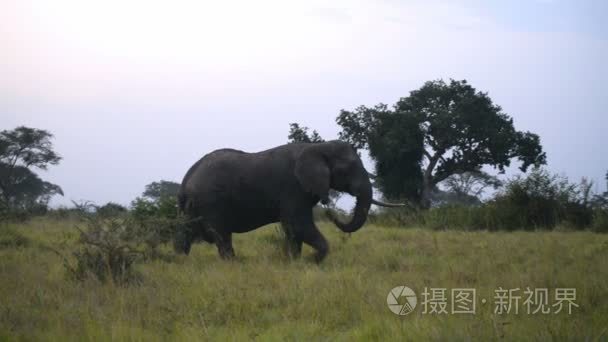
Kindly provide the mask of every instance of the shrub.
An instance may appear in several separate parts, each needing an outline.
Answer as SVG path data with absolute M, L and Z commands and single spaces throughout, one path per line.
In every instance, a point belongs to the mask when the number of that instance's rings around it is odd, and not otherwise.
M 76 207 L 70 208 L 63 206 L 57 208 L 49 210 L 49 211 L 46 216 L 53 219 L 62 220 L 73 220 L 79 218 L 81 214 L 80 210 Z
M 64 264 L 70 278 L 77 280 L 83 280 L 89 277 L 93 277 L 102 282 L 111 281 L 118 284 L 140 283 L 141 279 L 133 269 L 133 264 L 156 258 L 170 258 L 171 256 L 160 251 L 159 247 L 172 239 L 176 230 L 184 224 L 181 220 L 174 219 L 158 218 L 111 217 L 93 214 L 88 208 L 92 204 L 79 205 L 81 224 L 76 226 L 80 234 L 77 249 L 72 254 L 73 262 L 59 253 L 64 259 Z
M 566 225 L 571 226 L 578 229 L 586 228 L 592 226 L 594 218 L 594 210 L 590 207 L 581 203 L 567 203 L 564 207 L 564 211 L 562 215 L 562 220 Z
M 522 229 L 553 228 L 562 222 L 579 229 L 590 226 L 593 216 L 593 212 L 587 203 L 589 195 L 586 180 L 578 184 L 569 182 L 567 178 L 557 175 L 553 175 L 543 169 L 536 168 L 526 177 L 517 177 L 507 183 L 504 191 L 496 196 L 494 203 L 509 215 L 504 217 L 507 221 Z
M 79 248 L 72 254 L 76 260 L 75 266 L 66 260 L 65 265 L 70 277 L 77 280 L 84 280 L 91 275 L 100 281 L 104 282 L 111 279 L 113 282 L 122 284 L 128 283 L 137 278 L 132 269 L 133 264 L 142 252 L 132 243 L 125 238 L 126 226 L 117 219 L 100 219 L 96 217 L 86 217 L 84 228 L 76 227 L 80 231 Z
M 131 204 L 131 212 L 134 217 L 138 219 L 143 219 L 155 217 L 160 218 L 173 219 L 177 219 L 177 199 L 173 196 L 165 196 L 153 201 L 138 196 Z
M 9 208 L 0 204 L 0 221 L 8 221 L 21 222 L 26 221 L 32 218 L 45 215 L 48 211 L 48 207 L 44 204 L 35 203 L 31 205 L 26 208 Z
M 384 225 L 421 226 L 433 229 L 494 230 L 517 230 L 552 229 L 559 225 L 576 229 L 592 228 L 597 231 L 602 231 L 606 224 L 606 210 L 592 203 L 600 203 L 599 199 L 592 202 L 591 183 L 585 180 L 579 184 L 571 183 L 564 177 L 553 175 L 542 169 L 535 169 L 525 177 L 517 177 L 507 182 L 503 190 L 488 201 L 477 206 L 453 205 L 446 205 L 423 211 L 413 210 L 409 208 L 383 210 L 370 216 L 370 221 Z
M 104 217 L 112 217 L 119 216 L 127 212 L 127 208 L 119 204 L 113 202 L 109 202 L 104 205 L 96 208 L 96 213 Z
M 157 212 L 157 208 L 155 203 L 140 197 L 137 197 L 131 204 L 131 213 L 134 217 L 139 218 L 144 218 L 151 217 L 155 216 Z
M 177 199 L 175 196 L 168 196 L 166 197 L 162 197 L 156 202 L 157 212 L 155 216 L 168 219 L 177 219 L 178 210 Z
M 594 213 L 592 228 L 593 231 L 603 233 L 608 233 L 608 210 L 601 209 L 597 209 L 596 211 L 595 209 Z
M 9 248 L 18 248 L 27 247 L 30 243 L 29 239 L 13 229 L 6 227 L 0 227 L 0 249 Z

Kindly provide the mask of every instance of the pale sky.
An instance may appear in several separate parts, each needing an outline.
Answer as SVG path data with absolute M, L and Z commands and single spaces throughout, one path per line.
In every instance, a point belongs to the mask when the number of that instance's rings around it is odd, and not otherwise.
M 466 79 L 479 90 L 489 92 L 490 97 L 515 119 L 516 129 L 539 133 L 548 156 L 548 168 L 577 181 L 584 175 L 598 181 L 597 190 L 605 190 L 604 175 L 608 169 L 608 155 L 605 148 L 607 129 L 608 30 L 606 1 L 527 0 L 505 1 L 462 0 L 458 1 L 236 1 L 0 0 L 0 129 L 12 129 L 19 125 L 45 129 L 55 134 L 55 149 L 65 159 L 40 177 L 62 186 L 66 197 L 54 199 L 55 205 L 75 200 L 89 200 L 102 204 L 111 200 L 126 205 L 143 191 L 145 184 L 162 179 L 180 182 L 187 169 L 204 154 L 223 146 L 255 152 L 285 143 L 290 121 L 317 129 L 325 139 L 335 138 L 339 129 L 334 120 L 340 110 L 383 102 L 391 105 L 430 79 Z

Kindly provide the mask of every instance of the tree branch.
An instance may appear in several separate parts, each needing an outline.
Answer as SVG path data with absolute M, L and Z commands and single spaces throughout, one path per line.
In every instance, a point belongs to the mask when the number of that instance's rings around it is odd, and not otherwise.
M 426 156 L 429 161 L 430 162 L 432 158 L 429 152 L 425 150 L 423 150 L 423 154 Z
M 442 156 L 443 152 L 441 151 L 437 151 L 429 160 L 429 166 L 428 164 L 426 171 L 425 169 L 424 175 L 425 181 L 431 183 L 429 184 L 433 184 L 433 177 L 432 173 L 435 168 L 437 164 L 437 163 Z

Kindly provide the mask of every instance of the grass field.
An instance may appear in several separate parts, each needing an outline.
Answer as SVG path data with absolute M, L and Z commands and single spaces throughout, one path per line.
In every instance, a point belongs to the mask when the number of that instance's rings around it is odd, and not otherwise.
M 330 242 L 330 254 L 321 266 L 312 263 L 312 249 L 305 247 L 303 259 L 290 261 L 281 250 L 280 233 L 272 225 L 254 232 L 235 236 L 236 261 L 221 261 L 213 245 L 197 244 L 189 256 L 180 256 L 170 261 L 157 261 L 135 265 L 143 280 L 140 285 L 121 286 L 89 280 L 82 282 L 68 280 L 61 258 L 45 247 L 50 246 L 68 254 L 78 235 L 68 222 L 40 219 L 0 228 L 20 231 L 29 241 L 15 242 L 14 237 L 0 234 L 0 340 L 128 340 L 143 341 L 166 340 L 365 340 L 608 340 L 608 235 L 585 232 L 513 232 L 507 233 L 432 231 L 414 228 L 395 228 L 368 226 L 349 237 L 328 224 L 321 227 Z M 526 314 L 521 300 L 518 314 L 494 314 L 494 290 L 498 288 L 548 288 L 552 301 L 554 288 L 576 288 L 578 306 L 572 313 Z M 476 314 L 423 314 L 420 295 L 425 287 L 449 289 L 456 288 L 475 288 L 477 292 Z M 389 290 L 399 285 L 406 285 L 418 293 L 418 307 L 408 316 L 398 316 L 389 311 L 386 301 Z

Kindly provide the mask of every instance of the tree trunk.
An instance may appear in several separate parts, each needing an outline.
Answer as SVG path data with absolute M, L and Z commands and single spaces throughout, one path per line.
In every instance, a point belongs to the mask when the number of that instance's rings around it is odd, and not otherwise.
M 429 209 L 431 206 L 431 196 L 432 186 L 433 188 L 430 178 L 425 175 L 423 179 L 423 186 L 421 196 L 421 202 L 420 202 L 422 209 Z
M 432 156 L 427 153 L 425 154 L 429 160 L 429 164 L 423 174 L 423 185 L 421 197 L 421 207 L 424 209 L 429 209 L 431 206 L 431 193 L 435 184 L 433 177 L 433 171 L 442 154 L 442 151 L 438 151 Z

